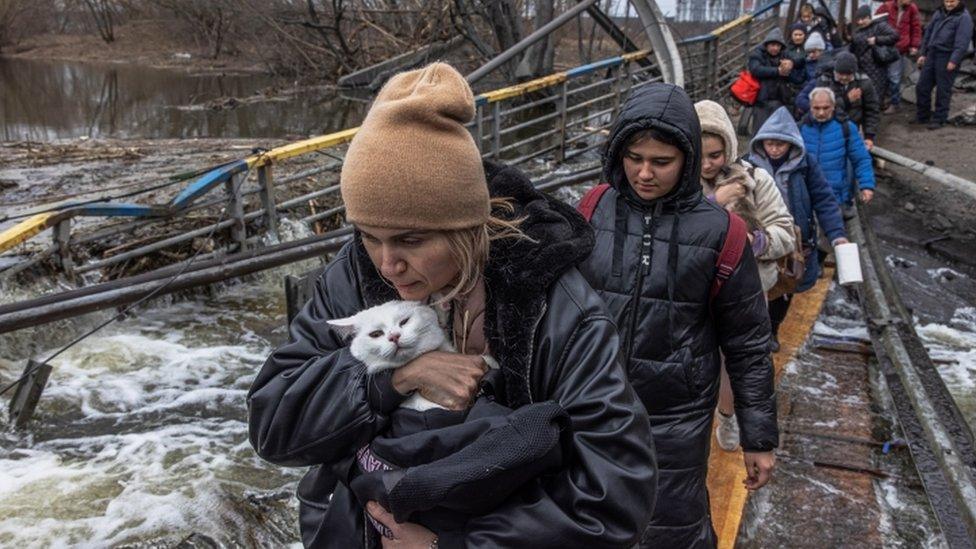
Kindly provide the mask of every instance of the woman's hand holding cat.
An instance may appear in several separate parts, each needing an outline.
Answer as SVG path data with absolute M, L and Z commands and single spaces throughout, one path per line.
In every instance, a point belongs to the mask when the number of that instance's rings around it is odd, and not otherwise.
M 720 186 L 714 193 L 716 202 L 723 207 L 735 201 L 744 197 L 746 192 L 745 186 L 740 183 L 731 183 Z
M 478 391 L 480 382 L 488 368 L 483 359 L 479 356 L 437 351 L 432 351 L 419 357 L 394 371 L 392 378 L 394 389 L 405 395 L 417 390 L 424 398 L 452 410 L 464 410 L 470 405 Z

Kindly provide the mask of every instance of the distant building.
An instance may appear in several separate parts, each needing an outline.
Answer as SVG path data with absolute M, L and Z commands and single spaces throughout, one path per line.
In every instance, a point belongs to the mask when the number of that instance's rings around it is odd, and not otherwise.
M 675 22 L 715 22 L 728 21 L 736 18 L 742 13 L 747 2 L 750 7 L 755 0 L 677 0 L 676 7 Z

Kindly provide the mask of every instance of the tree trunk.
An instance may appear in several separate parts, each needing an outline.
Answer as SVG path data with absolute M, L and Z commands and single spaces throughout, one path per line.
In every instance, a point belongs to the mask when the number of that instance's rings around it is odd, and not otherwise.
M 97 30 L 101 38 L 107 43 L 111 43 L 115 40 L 114 33 L 114 7 L 110 0 L 85 0 L 84 2 L 91 14 Z
M 551 34 L 529 48 L 524 55 L 516 73 L 517 79 L 524 80 L 536 78 L 549 74 L 553 71 L 555 48 L 556 42 Z M 534 29 L 539 29 L 553 20 L 555 9 L 554 2 L 545 0 L 535 0 L 535 12 Z
M 521 40 L 521 21 L 514 4 L 514 0 L 483 0 L 485 7 L 485 17 L 495 36 L 499 52 L 504 52 Z M 517 70 L 519 62 L 518 58 L 514 58 L 502 66 L 507 81 L 515 81 Z

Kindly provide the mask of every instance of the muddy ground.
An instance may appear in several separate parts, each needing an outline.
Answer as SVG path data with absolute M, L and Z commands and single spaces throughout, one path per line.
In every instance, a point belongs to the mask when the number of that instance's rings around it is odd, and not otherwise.
M 877 199 L 869 209 L 875 229 L 882 240 L 889 243 L 921 248 L 940 260 L 963 264 L 976 269 L 976 200 L 943 186 L 927 177 L 890 163 L 881 163 L 877 168 L 878 182 Z M 976 125 L 949 125 L 938 130 L 928 130 L 923 126 L 910 124 L 914 114 L 914 105 L 906 104 L 898 114 L 884 118 L 878 145 L 902 155 L 941 169 L 970 181 L 976 181 Z M 976 96 L 957 94 L 954 98 L 953 111 L 958 112 L 976 104 Z

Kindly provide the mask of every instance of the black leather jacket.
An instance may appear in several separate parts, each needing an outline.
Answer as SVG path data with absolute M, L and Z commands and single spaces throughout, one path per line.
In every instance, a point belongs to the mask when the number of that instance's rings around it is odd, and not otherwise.
M 503 403 L 513 408 L 550 399 L 560 405 L 572 422 L 571 444 L 562 468 L 524 487 L 491 513 L 469 519 L 461 536 L 441 535 L 440 546 L 501 547 L 629 547 L 636 542 L 650 518 L 656 486 L 656 465 L 648 421 L 618 361 L 617 331 L 602 302 L 573 266 L 592 251 L 593 234 L 582 218 L 568 206 L 538 192 L 519 171 L 486 162 L 491 195 L 513 198 L 516 217 L 527 216 L 521 229 L 536 241 L 494 241 L 485 274 L 486 293 L 485 336 L 504 374 Z M 363 547 L 364 513 L 346 487 L 356 451 L 385 430 L 389 413 L 398 403 L 387 375 L 367 379 L 359 373 L 362 367 L 325 323 L 397 297 L 381 279 L 358 241 L 346 245 L 323 272 L 313 297 L 290 326 L 291 341 L 273 352 L 253 383 L 248 396 L 250 441 L 261 458 L 286 466 L 314 466 L 299 487 L 303 542 L 310 547 Z
M 659 502 L 643 545 L 650 547 L 708 547 L 714 543 L 705 484 L 713 412 L 716 405 L 722 355 L 731 380 L 744 450 L 769 451 L 778 444 L 772 362 L 769 353 L 770 324 L 757 266 L 748 243 L 738 266 L 714 300 L 709 302 L 709 292 L 728 225 L 728 212 L 702 197 L 700 182 L 701 129 L 694 107 L 684 91 L 669 84 L 648 84 L 632 92 L 610 132 L 603 160 L 603 176 L 611 187 L 602 198 L 590 221 L 596 232 L 596 247 L 579 269 L 604 299 L 621 332 L 622 348 L 630 380 L 649 413 L 659 463 Z M 622 168 L 622 157 L 628 137 L 644 129 L 654 129 L 671 137 L 684 154 L 684 168 L 680 182 L 670 194 L 649 203 L 640 199 L 632 189 Z

